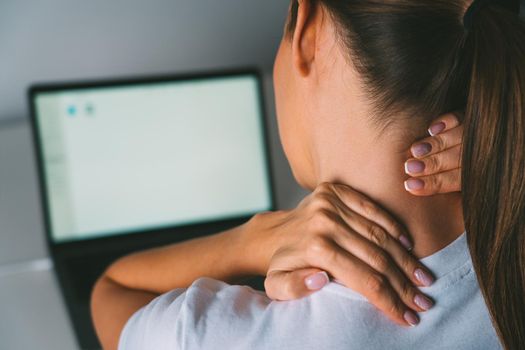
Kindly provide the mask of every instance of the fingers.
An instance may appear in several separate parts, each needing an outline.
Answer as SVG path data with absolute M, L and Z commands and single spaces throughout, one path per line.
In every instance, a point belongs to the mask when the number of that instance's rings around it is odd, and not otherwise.
M 336 222 L 341 221 L 338 232 L 337 225 L 334 230 L 334 239 L 344 248 L 362 260 L 366 262 L 373 256 L 377 256 L 381 254 L 381 250 L 389 254 L 394 261 L 389 266 L 396 266 L 399 268 L 392 272 L 397 276 L 396 285 L 400 287 L 398 291 L 408 291 L 405 281 L 407 277 L 414 285 L 421 286 L 427 286 L 433 283 L 433 278 L 431 272 L 414 257 L 407 252 L 411 249 L 411 244 L 404 233 L 401 234 L 402 239 L 398 236 L 402 231 L 399 226 L 388 214 L 378 207 L 374 206 L 373 203 L 366 202 L 369 207 L 366 211 L 369 217 L 369 219 L 354 213 L 341 201 L 335 202 L 339 213 L 332 216 L 332 221 Z M 377 224 L 378 221 L 388 222 L 385 226 L 396 227 L 393 234 Z M 405 293 L 405 300 L 413 301 L 413 295 Z M 406 277 L 399 277 L 399 269 L 403 272 Z M 361 239 L 356 239 L 355 232 L 361 236 Z M 379 215 L 382 219 L 376 219 Z
M 344 217 L 346 222 L 352 227 L 352 224 L 361 224 L 360 229 L 354 228 L 360 232 L 365 228 L 370 227 L 372 222 L 381 227 L 391 236 L 400 242 L 407 249 L 412 249 L 412 244 L 410 238 L 406 230 L 388 213 L 362 194 L 345 185 L 332 184 L 332 190 L 337 196 L 334 203 L 337 207 L 339 211 L 345 213 Z M 367 221 L 361 220 L 361 217 L 367 219 Z M 354 212 L 359 215 L 353 215 Z
M 264 283 L 267 296 L 274 300 L 293 300 L 305 297 L 321 289 L 330 281 L 327 273 L 321 270 L 313 268 L 308 268 L 292 271 L 272 271 L 267 275 Z
M 460 168 L 440 173 L 440 174 L 408 179 L 405 183 L 405 189 L 412 194 L 418 196 L 426 196 L 441 193 L 457 192 L 461 190 L 461 169 Z
M 436 154 L 420 159 L 409 159 L 405 164 L 405 173 L 412 176 L 423 176 L 437 174 L 447 170 L 456 169 L 461 167 L 461 145 L 458 145 Z
M 431 300 L 417 290 L 413 285 L 428 286 L 433 283 L 433 278 L 429 271 L 418 261 L 413 257 L 385 232 L 381 232 L 379 227 L 377 230 L 370 230 L 372 237 L 364 237 L 356 233 L 350 232 L 340 232 L 340 234 L 334 236 L 334 241 L 341 247 L 373 268 L 383 276 L 387 278 L 390 284 L 401 299 L 406 305 L 419 312 L 428 310 L 432 305 Z M 424 306 L 419 301 L 425 301 Z M 378 241 L 377 237 L 381 237 Z
M 439 118 L 433 122 L 428 131 L 431 137 L 419 141 L 411 147 L 411 152 L 414 158 L 408 160 L 405 164 L 405 172 L 412 177 L 405 182 L 405 188 L 409 193 L 419 196 L 426 196 L 441 193 L 457 192 L 461 190 L 461 170 L 463 126 L 459 124 L 456 113 L 449 113 Z
M 428 130 L 428 133 L 432 136 L 442 133 L 444 131 L 452 129 L 460 125 L 458 117 L 461 112 L 451 112 L 453 113 L 448 113 L 441 116 L 434 120 Z
M 388 279 L 368 265 L 342 248 L 334 242 L 326 241 L 325 246 L 317 250 L 316 254 L 317 260 L 316 264 L 324 269 L 329 267 L 333 269 L 332 273 L 335 278 L 344 285 L 362 295 L 397 324 L 405 326 L 416 325 L 419 321 L 418 317 L 414 311 L 406 306 L 392 287 Z
M 441 152 L 452 147 L 456 146 L 461 145 L 462 141 L 463 131 L 463 126 L 459 126 L 451 130 L 446 131 L 438 135 L 421 140 L 414 144 L 411 148 L 411 152 L 414 158 L 421 159 Z
M 414 285 L 423 286 L 429 286 L 433 281 L 432 275 L 428 269 L 423 265 L 402 246 L 399 241 L 388 234 L 384 229 L 365 219 L 359 221 L 354 219 L 353 227 L 348 227 L 346 222 L 342 223 L 341 231 L 334 234 L 334 239 L 342 246 L 364 261 L 368 260 L 370 256 L 379 256 L 382 252 L 386 252 L 393 260 L 395 264 Z M 354 250 L 359 248 L 368 255 L 367 258 Z M 424 274 L 427 278 L 420 279 Z M 416 273 L 419 269 L 421 272 Z M 357 233 L 358 237 L 355 237 Z

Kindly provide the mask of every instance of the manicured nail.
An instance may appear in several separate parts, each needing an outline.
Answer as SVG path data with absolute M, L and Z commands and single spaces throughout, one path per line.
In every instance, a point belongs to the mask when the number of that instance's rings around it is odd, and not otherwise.
M 329 278 L 326 272 L 322 271 L 324 272 L 319 272 L 305 278 L 305 283 L 306 287 L 310 290 L 318 290 L 322 288 L 329 282 Z
M 417 160 L 410 160 L 405 163 L 405 172 L 408 174 L 418 174 L 422 173 L 425 169 L 425 163 L 421 161 Z
M 424 310 L 428 310 L 433 307 L 434 304 L 433 303 L 430 299 L 422 295 L 418 294 L 416 294 L 416 295 L 414 298 L 414 303 Z
M 420 143 L 413 146 L 412 147 L 411 151 L 414 157 L 420 157 L 424 156 L 432 151 L 432 145 L 428 143 L 424 142 L 425 143 Z
M 431 126 L 428 130 L 428 131 L 431 136 L 435 136 L 445 130 L 446 126 L 444 122 L 440 122 Z
M 423 181 L 419 179 L 411 178 L 404 182 L 405 188 L 407 191 L 416 190 L 420 190 L 424 188 L 424 183 Z
M 409 310 L 407 310 L 404 314 L 404 319 L 413 327 L 419 324 L 419 319 L 417 315 L 413 312 Z
M 404 247 L 408 250 L 412 250 L 412 245 L 410 241 L 407 236 L 403 235 L 402 234 L 399 238 L 399 240 Z
M 423 285 L 428 287 L 434 283 L 434 281 L 433 277 L 421 269 L 416 269 L 414 273 L 415 276 L 417 280 L 423 284 Z

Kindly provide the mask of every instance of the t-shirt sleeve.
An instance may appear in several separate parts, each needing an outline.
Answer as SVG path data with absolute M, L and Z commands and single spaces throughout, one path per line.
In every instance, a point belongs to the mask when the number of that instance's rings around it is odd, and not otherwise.
M 162 295 L 158 297 L 136 312 L 127 322 L 121 334 L 119 344 L 119 350 L 146 350 L 150 349 L 161 350 L 165 349 L 178 350 L 197 348 L 215 348 L 220 344 L 224 344 L 249 330 L 253 324 L 253 320 L 259 317 L 271 301 L 264 293 L 255 291 L 249 287 L 241 286 L 233 286 L 223 282 L 208 278 L 199 278 L 187 289 L 177 289 Z
M 160 349 L 169 348 L 174 350 L 178 349 L 174 335 L 168 336 L 176 324 L 184 298 L 186 290 L 182 288 L 173 290 L 154 299 L 147 305 L 137 311 L 130 317 L 121 333 L 118 350 L 127 350 Z

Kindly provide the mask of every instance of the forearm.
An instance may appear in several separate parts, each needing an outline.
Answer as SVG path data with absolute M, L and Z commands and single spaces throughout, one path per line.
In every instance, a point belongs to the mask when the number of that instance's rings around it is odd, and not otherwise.
M 268 255 L 263 252 L 265 243 L 254 230 L 262 229 L 252 219 L 245 224 L 230 230 L 218 234 L 133 254 L 120 259 L 110 266 L 103 277 L 126 288 L 160 294 L 176 288 L 187 287 L 197 278 L 205 276 L 231 283 L 243 277 L 264 273 L 269 259 Z
M 155 298 L 157 294 L 125 288 L 113 282 L 105 277 L 101 277 L 97 282 L 92 292 L 91 311 L 94 326 L 97 334 L 102 346 L 104 350 L 116 350 L 118 345 L 119 339 L 124 326 L 128 320 L 135 312 Z

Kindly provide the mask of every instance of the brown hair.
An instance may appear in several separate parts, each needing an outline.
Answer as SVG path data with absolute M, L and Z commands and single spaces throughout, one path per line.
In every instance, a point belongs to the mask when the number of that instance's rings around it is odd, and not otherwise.
M 331 15 L 337 25 L 341 40 L 350 53 L 349 57 L 364 80 L 375 106 L 374 121 L 385 128 L 397 112 L 404 111 L 425 123 L 444 113 L 457 110 L 464 111 L 461 120 L 465 128 L 462 151 L 462 186 L 463 210 L 469 248 L 479 283 L 494 326 L 502 344 L 507 349 L 518 349 L 525 344 L 525 81 L 525 24 L 516 14 L 490 3 L 481 5 L 466 30 L 462 18 L 472 1 L 436 0 L 311 0 L 311 4 L 323 6 Z M 292 1 L 288 30 L 291 34 L 295 26 L 298 6 L 297 1 Z

